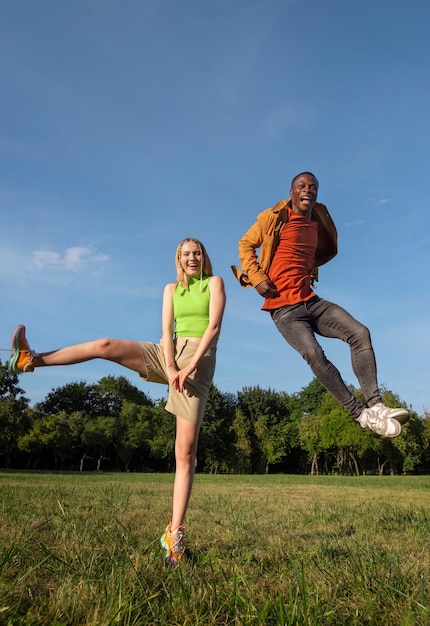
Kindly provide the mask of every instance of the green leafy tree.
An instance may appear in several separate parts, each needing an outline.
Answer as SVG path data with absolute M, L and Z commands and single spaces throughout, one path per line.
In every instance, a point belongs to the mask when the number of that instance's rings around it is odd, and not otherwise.
M 295 396 L 294 411 L 295 415 L 293 417 L 301 418 L 303 415 L 310 414 L 315 414 L 320 407 L 324 398 L 326 398 L 328 392 L 317 378 L 313 378 L 310 383 L 299 392 Z
M 236 407 L 234 418 L 231 427 L 231 431 L 233 435 L 233 445 L 235 452 L 236 462 L 235 460 L 236 472 L 240 474 L 252 472 L 252 465 L 253 439 L 254 435 L 253 426 L 249 415 L 246 415 L 242 409 Z
M 118 421 L 118 426 L 117 445 L 118 455 L 124 465 L 124 469 L 128 472 L 132 460 L 137 451 L 142 455 L 146 457 L 148 463 L 151 452 L 150 445 L 153 435 L 154 410 L 153 406 L 142 406 L 128 400 L 123 400 L 122 405 L 122 409 Z
M 164 409 L 165 399 L 161 398 L 152 410 L 152 437 L 149 443 L 152 457 L 155 465 L 155 469 L 174 471 L 174 451 L 176 427 L 176 417 Z
M 71 442 L 70 457 L 73 461 L 73 465 L 81 471 L 83 471 L 85 463 L 87 460 L 92 458 L 87 447 L 84 445 L 82 437 L 86 424 L 93 418 L 81 411 L 75 411 L 68 415 L 64 410 L 57 414 L 67 420 L 71 435 Z
M 281 462 L 286 455 L 288 447 L 289 433 L 288 424 L 278 416 L 266 413 L 259 416 L 254 425 L 255 432 L 259 445 L 261 451 L 265 460 L 265 473 L 269 474 L 269 465 Z
M 422 420 L 422 430 L 423 450 L 421 456 L 421 463 L 420 470 L 430 474 L 430 412 L 427 410 L 425 410 Z
M 238 394 L 238 407 L 250 426 L 247 434 L 252 448 L 252 461 L 253 471 L 267 471 L 268 464 L 282 459 L 290 445 L 288 437 L 289 431 L 287 423 L 289 419 L 288 408 L 288 396 L 284 393 L 280 393 L 270 389 L 264 389 L 256 386 L 251 388 L 244 388 Z M 274 440 L 275 435 L 281 438 L 281 445 L 277 447 Z M 270 433 L 271 429 L 276 433 L 273 437 Z M 283 446 L 283 455 L 281 450 Z
M 18 446 L 20 450 L 29 453 L 33 459 L 31 466 L 33 469 L 38 468 L 42 458 L 47 457 L 49 463 L 52 456 L 54 467 L 57 470 L 59 462 L 69 458 L 72 441 L 72 436 L 66 415 L 63 412 L 60 416 L 40 414 L 34 420 L 31 427 L 26 434 L 22 435 L 18 441 Z
M 143 406 L 154 406 L 154 404 L 143 391 L 134 386 L 128 379 L 123 376 L 108 376 L 103 378 L 95 385 L 95 389 L 99 392 L 100 396 L 105 402 L 106 414 L 112 416 L 117 416 L 121 413 L 123 402 L 126 400 L 136 405 Z
M 69 414 L 78 411 L 93 417 L 109 415 L 112 409 L 112 397 L 108 394 L 103 394 L 97 385 L 91 385 L 83 381 L 70 383 L 52 390 L 43 401 L 36 405 L 36 408 L 47 414 L 55 415 L 63 411 Z
M 399 407 L 407 408 L 406 403 L 401 400 L 399 396 L 392 391 L 388 389 L 384 384 L 380 388 L 381 397 L 383 402 L 386 406 L 394 408 Z
M 23 399 L 26 406 L 28 406 L 29 400 L 24 397 L 24 392 L 18 385 L 18 375 L 9 373 L 7 366 L 7 363 L 3 364 L 0 358 L 0 400 L 15 399 Z
M 301 447 L 307 452 L 309 460 L 311 464 L 311 475 L 319 475 L 318 456 L 322 452 L 321 435 L 321 417 L 313 414 L 304 414 L 298 425 L 299 439 Z
M 335 469 L 341 473 L 346 473 L 348 470 L 348 462 L 350 458 L 354 461 L 355 471 L 358 474 L 356 459 L 352 451 L 357 433 L 357 425 L 352 423 L 351 419 L 337 402 L 329 411 L 327 405 L 332 404 L 329 398 L 326 397 L 325 408 L 320 407 L 321 421 L 321 448 L 325 451 L 326 455 L 329 454 L 335 458 Z
M 12 374 L 8 371 L 7 366 L 0 361 L 0 455 L 3 459 L 3 465 L 6 469 L 10 467 L 14 454 L 18 449 L 18 443 L 19 437 L 23 435 L 30 426 L 32 419 L 32 411 L 29 407 L 29 400 L 24 396 L 24 392 L 18 385 L 18 376 Z
M 221 470 L 227 471 L 232 465 L 234 454 L 234 449 L 230 432 L 232 423 L 234 418 L 236 402 L 234 395 L 227 393 L 221 393 L 213 384 L 210 390 L 204 418 L 201 428 L 197 454 L 198 464 L 206 471 L 212 473 L 216 473 Z
M 378 472 L 382 473 L 387 465 L 392 468 L 395 458 L 395 451 L 391 440 L 379 436 L 368 429 L 362 429 L 328 392 L 322 402 L 318 412 L 321 416 L 321 446 L 325 454 L 326 462 L 331 459 L 331 469 L 344 473 L 365 474 L 370 460 L 371 465 L 377 465 Z
M 118 429 L 118 425 L 117 421 L 114 417 L 98 416 L 97 418 L 86 423 L 82 435 L 83 444 L 95 452 L 97 459 L 96 471 L 100 471 L 103 460 L 110 460 L 107 456 L 108 450 L 115 446 Z
M 410 411 L 410 420 L 402 426 L 402 431 L 401 435 L 393 440 L 393 447 L 398 451 L 400 458 L 401 466 L 398 471 L 405 473 L 414 473 L 420 467 L 423 458 L 423 454 L 426 444 L 424 422 L 414 411 Z

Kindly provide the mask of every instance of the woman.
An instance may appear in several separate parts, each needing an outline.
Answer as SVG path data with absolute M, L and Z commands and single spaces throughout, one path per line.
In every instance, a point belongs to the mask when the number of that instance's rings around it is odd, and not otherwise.
M 168 401 L 165 408 L 176 416 L 176 429 L 175 450 L 176 468 L 173 493 L 172 518 L 160 541 L 166 550 L 166 559 L 174 564 L 184 555 L 184 520 L 189 501 L 194 475 L 198 436 L 215 370 L 216 348 L 226 301 L 223 278 L 213 275 L 211 262 L 202 243 L 195 238 L 187 238 L 178 245 L 176 253 L 177 281 L 166 285 L 164 289 L 162 311 L 162 338 L 159 344 L 127 340 L 99 339 L 44 353 L 31 351 L 25 335 L 25 326 L 19 325 L 15 331 L 12 340 L 12 357 L 8 366 L 10 372 L 14 374 L 33 371 L 37 367 L 74 364 L 98 358 L 112 361 L 137 372 L 144 381 L 155 382 L 169 385 Z

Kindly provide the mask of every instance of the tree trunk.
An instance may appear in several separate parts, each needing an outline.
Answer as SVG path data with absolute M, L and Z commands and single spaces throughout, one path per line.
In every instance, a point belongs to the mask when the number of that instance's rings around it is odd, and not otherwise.
M 386 459 L 381 465 L 380 462 L 379 457 L 377 457 L 378 469 L 378 471 L 379 475 L 383 475 L 384 468 L 386 464 L 388 461 L 388 459 Z
M 317 457 L 317 453 L 315 453 L 313 459 L 312 458 L 311 471 L 311 475 L 317 475 L 319 474 L 318 461 Z
M 353 454 L 351 453 L 350 452 L 350 456 L 354 466 L 355 470 L 356 477 L 360 475 L 360 472 L 357 460 Z

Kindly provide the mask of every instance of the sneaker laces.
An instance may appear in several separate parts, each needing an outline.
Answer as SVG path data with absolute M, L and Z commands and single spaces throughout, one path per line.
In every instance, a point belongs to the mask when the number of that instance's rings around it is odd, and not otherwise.
M 374 411 L 370 408 L 365 408 L 357 420 L 363 428 L 367 427 L 378 435 L 391 437 L 400 434 L 401 426 L 397 421 L 391 418 L 388 418 Z M 391 430 L 389 425 L 394 428 L 394 432 Z
M 386 421 L 383 416 L 382 416 L 375 412 L 368 409 L 366 412 L 366 418 L 369 424 L 370 423 L 372 426 L 376 427 L 381 426 L 379 427 L 385 426 L 386 422 Z
M 184 550 L 183 540 L 184 536 L 184 526 L 181 526 L 173 531 L 169 530 L 169 534 L 172 541 L 171 551 L 175 554 L 182 554 Z
M 27 353 L 32 359 L 35 354 L 35 351 L 31 349 L 27 339 L 25 336 L 25 348 L 21 349 L 22 348 L 18 348 L 18 352 L 21 353 Z
M 171 528 L 171 524 L 169 524 L 161 538 L 161 543 L 166 551 L 166 561 L 170 563 L 176 564 L 181 558 L 185 558 L 185 551 L 183 541 L 185 527 L 182 525 L 172 531 Z

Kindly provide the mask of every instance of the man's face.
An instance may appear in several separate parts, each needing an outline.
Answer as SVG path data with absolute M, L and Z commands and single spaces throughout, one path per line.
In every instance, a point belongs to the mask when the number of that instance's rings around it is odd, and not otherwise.
M 318 187 L 317 181 L 311 174 L 304 174 L 295 179 L 290 194 L 293 211 L 297 214 L 306 215 L 310 215 L 317 199 Z

